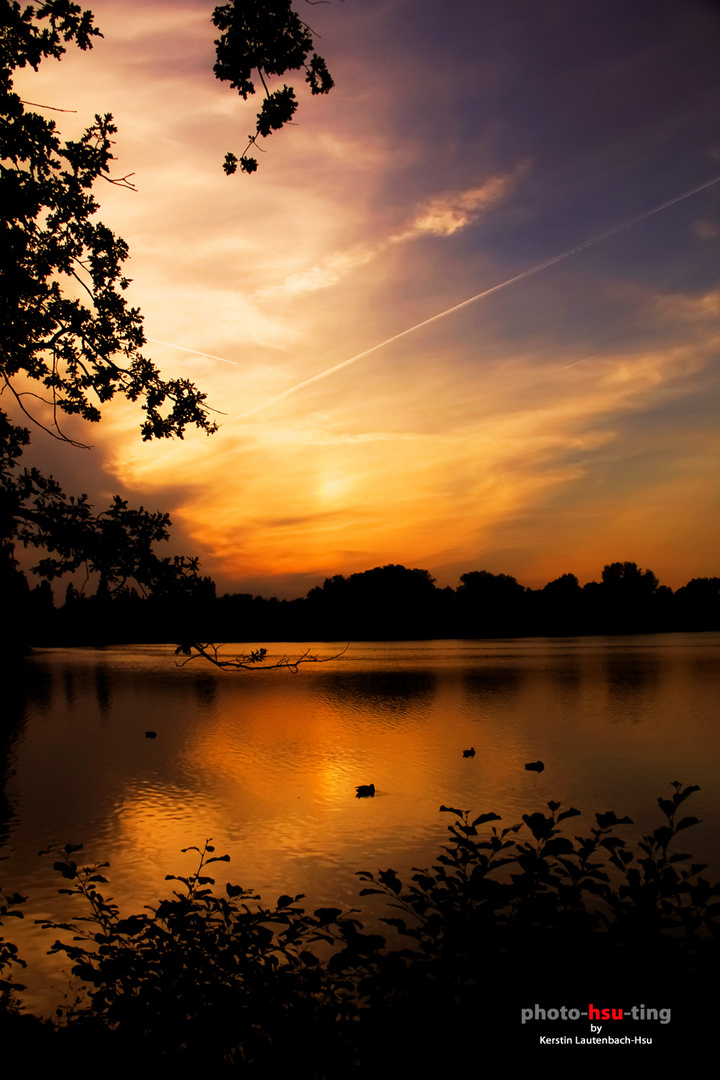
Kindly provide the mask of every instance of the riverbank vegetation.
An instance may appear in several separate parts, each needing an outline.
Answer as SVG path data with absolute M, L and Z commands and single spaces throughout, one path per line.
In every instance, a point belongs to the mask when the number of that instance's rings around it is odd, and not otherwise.
M 0 939 L 0 1027 L 5 1045 L 23 1044 L 27 1061 L 48 1062 L 82 1047 L 84 1055 L 109 1051 L 118 1064 L 211 1069 L 216 1073 L 326 1078 L 422 1069 L 420 1076 L 481 1046 L 509 1036 L 515 1049 L 537 1046 L 541 1023 L 521 1024 L 521 1007 L 613 1007 L 625 1014 L 612 1033 L 649 1038 L 664 1053 L 688 1035 L 690 1021 L 699 1033 L 718 994 L 720 888 L 702 875 L 707 868 L 675 844 L 698 820 L 686 814 L 684 803 L 698 788 L 674 782 L 669 797 L 657 799 L 662 822 L 633 845 L 624 838 L 631 819 L 608 812 L 596 812 L 592 826 L 580 823 L 581 811 L 552 802 L 505 828 L 496 813 L 473 814 L 455 807 L 440 807 L 451 819 L 448 841 L 431 867 L 415 870 L 407 883 L 392 869 L 358 871 L 364 912 L 328 907 L 305 911 L 302 896 L 283 895 L 269 905 L 244 886 L 216 884 L 217 871 L 230 861 L 209 843 L 185 850 L 196 866 L 185 874 L 169 875 L 173 894 L 138 914 L 123 915 L 107 894 L 107 864 L 81 865 L 76 845 L 46 852 L 80 907 L 75 922 L 44 924 L 60 935 L 51 950 L 67 954 L 76 982 L 78 1000 L 47 1021 L 23 1015 L 19 957 L 13 945 Z M 0 894 L 0 916 L 22 915 L 23 897 Z M 589 1029 L 587 1018 L 571 1020 L 549 1033 L 564 1036 Z
M 175 588 L 166 587 L 145 597 L 130 588 L 113 594 L 103 586 L 90 596 L 69 585 L 62 605 L 56 605 L 48 582 L 31 589 L 18 575 L 25 624 L 20 637 L 34 645 L 92 645 L 181 641 L 315 641 L 390 640 L 643 633 L 720 630 L 720 577 L 694 579 L 675 591 L 659 583 L 655 574 L 628 561 L 604 566 L 600 579 L 581 586 L 575 575 L 567 573 L 538 589 L 526 588 L 512 576 L 480 570 L 462 574 L 458 588 L 439 588 L 428 571 L 391 564 L 348 576 L 336 575 L 309 591 L 306 597 L 288 601 L 237 593 L 217 596 L 214 582 L 208 577 L 183 578 Z

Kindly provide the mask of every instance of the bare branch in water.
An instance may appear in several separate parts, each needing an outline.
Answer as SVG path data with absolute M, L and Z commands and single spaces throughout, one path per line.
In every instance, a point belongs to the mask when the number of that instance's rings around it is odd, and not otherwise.
M 178 644 L 174 655 L 184 655 L 185 659 L 177 663 L 177 667 L 183 667 L 194 659 L 203 658 L 213 665 L 223 670 L 247 670 L 252 671 L 285 668 L 296 674 L 300 664 L 311 663 L 325 663 L 339 658 L 348 650 L 349 644 L 340 652 L 328 657 L 321 657 L 311 654 L 309 649 L 297 658 L 283 657 L 275 663 L 264 663 L 268 649 L 262 648 L 246 653 L 242 653 L 230 659 L 220 659 L 219 650 L 223 645 L 216 645 L 211 642 L 205 643 L 193 642 Z

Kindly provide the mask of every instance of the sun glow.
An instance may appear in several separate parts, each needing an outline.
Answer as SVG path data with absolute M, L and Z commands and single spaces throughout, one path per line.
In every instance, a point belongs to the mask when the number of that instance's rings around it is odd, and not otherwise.
M 257 106 L 236 100 L 211 76 L 212 28 L 199 2 L 147 4 L 98 0 L 93 6 L 104 37 L 89 54 L 69 51 L 62 63 L 19 72 L 18 88 L 27 99 L 78 111 L 56 118 L 64 136 L 75 138 L 101 105 L 116 115 L 118 171 L 136 171 L 136 194 L 106 184 L 98 217 L 129 243 L 130 302 L 144 312 L 148 351 L 166 376 L 192 380 L 206 392 L 221 427 L 217 436 L 153 445 L 139 442 L 137 407 L 113 402 L 101 424 L 78 437 L 96 449 L 69 469 L 96 503 L 117 488 L 131 501 L 169 510 L 177 532 L 177 551 L 188 545 L 222 589 L 242 590 L 243 579 L 307 582 L 308 575 L 356 572 L 388 561 L 426 567 L 444 584 L 457 585 L 457 573 L 482 567 L 537 585 L 566 570 L 591 579 L 615 553 L 652 567 L 670 585 L 716 573 L 717 474 L 707 465 L 717 423 L 717 177 L 709 177 L 714 148 L 683 140 L 712 106 L 718 66 L 700 34 L 684 54 L 673 31 L 650 44 L 634 22 L 617 57 L 604 11 L 581 16 L 599 28 L 586 42 L 596 54 L 580 87 L 575 67 L 557 54 L 550 20 L 537 20 L 537 36 L 525 36 L 499 5 L 477 5 L 479 15 L 447 16 L 442 32 L 458 66 L 437 72 L 437 92 L 426 98 L 431 45 L 415 37 L 405 52 L 392 5 L 371 14 L 361 5 L 312 9 L 336 47 L 336 90 L 321 104 L 307 101 L 302 122 L 272 141 L 257 177 L 228 179 L 221 169 L 229 133 L 253 119 Z M 592 71 L 615 69 L 634 108 L 619 127 L 611 101 L 594 87 Z M 676 79 L 678 122 L 663 130 L 654 98 Z M 691 552 L 676 524 L 685 519 L 697 523 Z M 518 57 L 528 60 L 527 88 L 517 95 Z M 367 80 L 367 64 L 383 66 L 383 80 Z M 487 35 L 476 20 L 489 19 L 498 32 Z
M 346 501 L 353 485 L 351 480 L 347 477 L 341 477 L 328 475 L 322 478 L 318 484 L 317 489 L 317 496 L 320 502 L 342 502 Z

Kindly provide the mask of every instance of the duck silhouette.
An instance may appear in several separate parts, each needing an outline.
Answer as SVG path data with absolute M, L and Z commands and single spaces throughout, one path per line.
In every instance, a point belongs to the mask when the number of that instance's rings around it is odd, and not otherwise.
M 544 763 L 539 760 L 537 762 L 525 763 L 525 770 L 531 771 L 542 772 L 544 769 Z
M 375 793 L 375 787 L 373 783 L 368 785 L 360 785 L 356 787 L 356 798 L 361 798 L 374 797 Z
M 463 750 L 463 757 L 466 758 L 474 757 L 476 752 L 473 746 L 469 749 Z

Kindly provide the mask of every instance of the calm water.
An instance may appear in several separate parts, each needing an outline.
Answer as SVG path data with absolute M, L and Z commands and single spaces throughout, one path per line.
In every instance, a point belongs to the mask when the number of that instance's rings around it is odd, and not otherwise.
M 87 860 L 110 861 L 111 893 L 128 914 L 167 892 L 166 874 L 191 868 L 180 849 L 213 837 L 217 853 L 230 853 L 231 865 L 220 864 L 220 879 L 253 888 L 270 902 L 282 892 L 307 893 L 309 902 L 358 906 L 356 870 L 392 866 L 400 871 L 429 864 L 440 848 L 450 819 L 437 813 L 441 802 L 478 812 L 496 811 L 508 826 L 552 799 L 586 812 L 573 822 L 575 833 L 590 828 L 593 811 L 612 809 L 635 818 L 636 833 L 661 823 L 655 800 L 674 779 L 702 786 L 688 808 L 704 822 L 685 837 L 691 851 L 720 870 L 720 788 L 717 720 L 720 697 L 720 633 L 622 638 L 543 639 L 485 642 L 360 643 L 331 663 L 275 672 L 219 672 L 198 661 L 178 670 L 171 647 L 151 646 L 93 650 L 45 650 L 28 659 L 9 692 L 10 768 L 5 790 L 9 808 L 0 826 L 0 884 L 28 895 L 24 921 L 4 927 L 29 964 L 27 1006 L 48 1009 L 62 999 L 68 985 L 59 960 L 44 954 L 56 934 L 41 931 L 34 918 L 70 916 L 69 899 L 59 897 L 51 859 L 36 856 L 51 841 L 83 843 Z M 354 799 L 356 784 L 376 784 L 375 799 Z M 523 763 L 541 759 L 546 767 L 542 774 L 526 772 Z M 273 653 L 299 654 L 302 646 L 271 646 Z M 338 648 L 323 644 L 316 652 L 330 656 Z M 476 757 L 464 760 L 461 750 L 474 746 Z

